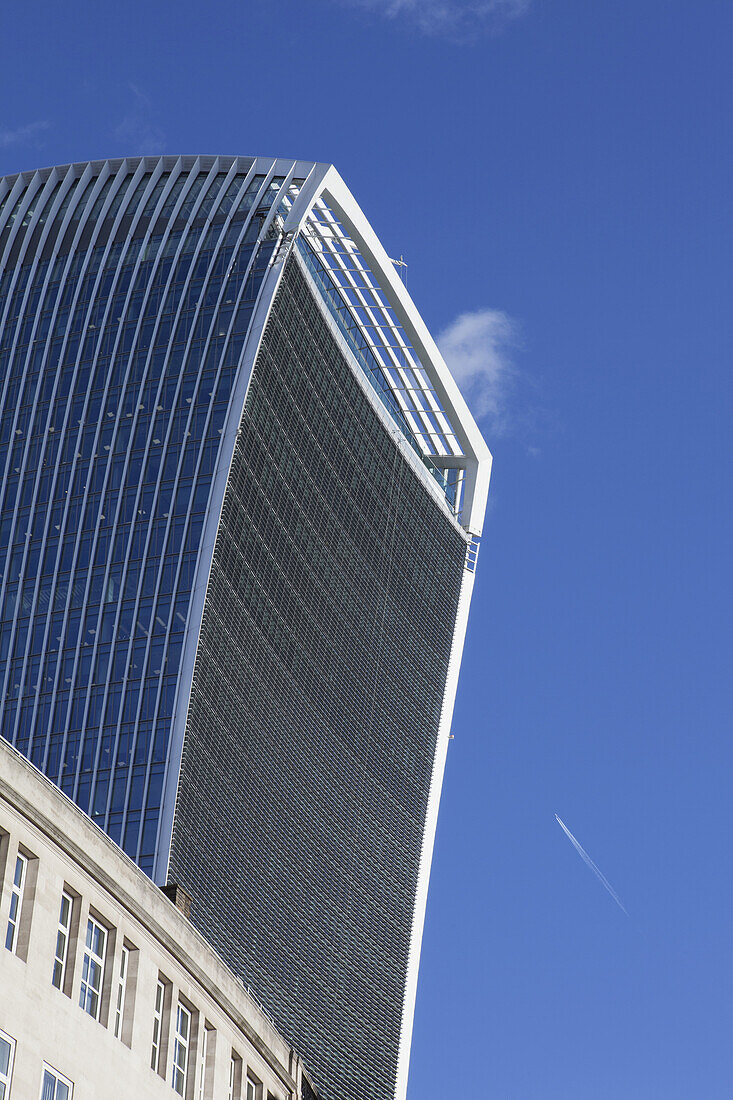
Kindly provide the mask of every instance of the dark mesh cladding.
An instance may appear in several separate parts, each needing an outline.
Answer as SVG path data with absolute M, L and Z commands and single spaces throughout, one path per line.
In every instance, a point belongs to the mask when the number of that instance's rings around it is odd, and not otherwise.
M 299 1048 L 325 1100 L 384 1100 L 393 1096 L 410 932 L 426 806 L 464 560 L 466 543 L 404 458 L 358 383 L 318 309 L 295 258 L 289 260 L 258 356 L 227 487 L 197 655 L 172 842 L 170 877 L 193 892 L 193 920 L 276 1017 L 277 1023 Z

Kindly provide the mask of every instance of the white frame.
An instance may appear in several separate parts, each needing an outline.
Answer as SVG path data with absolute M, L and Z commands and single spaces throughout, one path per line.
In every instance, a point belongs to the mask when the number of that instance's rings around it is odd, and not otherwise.
M 65 991 L 69 954 L 69 950 L 74 899 L 67 891 L 62 891 L 58 924 L 57 929 L 56 945 L 52 975 L 52 985 L 61 991 Z M 67 923 L 63 922 L 65 902 L 67 905 Z M 58 982 L 57 979 L 57 968 L 58 970 Z
M 94 1019 L 99 1022 L 104 984 L 104 978 L 109 931 L 101 922 L 89 914 L 84 945 L 79 1003 L 81 1008 Z M 102 949 L 101 954 L 92 947 L 93 938 L 95 929 L 99 931 L 102 937 Z M 95 973 L 99 974 L 98 988 L 90 977 Z
M 29 862 L 28 857 L 17 851 L 10 893 L 10 900 L 5 943 L 5 947 L 13 954 L 17 953 L 20 924 L 23 912 L 24 894 Z
M 9 1100 L 11 1090 L 16 1044 L 16 1040 L 0 1029 L 0 1039 L 10 1047 L 10 1050 L 7 1073 L 0 1070 L 0 1086 L 3 1090 L 0 1094 L 0 1100 Z
M 232 1049 L 230 1060 L 229 1087 L 228 1100 L 241 1100 L 242 1081 L 244 1071 L 242 1058 Z
M 151 1068 L 161 1076 L 161 1062 L 166 989 L 165 983 L 160 977 L 157 982 L 153 1019 L 153 1034 L 151 1052 Z M 166 1076 L 164 1071 L 162 1076 Z
M 50 1075 L 54 1081 L 54 1088 L 53 1097 L 47 1100 L 62 1100 L 58 1094 L 58 1085 L 60 1084 L 68 1090 L 67 1097 L 63 1100 L 72 1100 L 73 1096 L 74 1086 L 72 1082 L 57 1070 L 53 1067 L 44 1062 L 42 1069 L 40 1096 L 40 1100 L 46 1100 L 44 1093 L 46 1081 L 46 1074 Z
M 210 1028 L 207 1027 L 205 1021 L 201 1020 L 198 1055 L 197 1059 L 198 1063 L 197 1075 L 198 1079 L 198 1087 L 197 1100 L 205 1100 L 206 1096 L 207 1059 L 208 1055 L 209 1035 Z
M 122 1039 L 122 1035 L 124 1020 L 131 952 L 129 948 L 123 944 L 121 951 L 116 981 L 114 1033 L 115 1038 Z
M 191 1041 L 191 1033 L 193 1021 L 193 1013 L 179 1000 L 177 1004 L 173 1051 L 171 1084 L 175 1092 L 185 1098 L 188 1079 L 189 1061 Z M 187 1022 L 187 1027 L 185 1035 L 180 1025 L 185 1018 Z

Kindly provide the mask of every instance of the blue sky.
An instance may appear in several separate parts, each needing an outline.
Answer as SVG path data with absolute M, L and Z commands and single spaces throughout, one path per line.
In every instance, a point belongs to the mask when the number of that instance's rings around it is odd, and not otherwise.
M 472 1096 L 510 1100 L 728 1100 L 733 1090 L 733 893 L 729 849 L 733 830 L 730 641 L 731 240 L 730 211 L 733 7 L 727 0 L 486 0 L 256 0 L 40 3 L 30 0 L 5 10 L 0 48 L 0 174 L 78 159 L 155 151 L 283 154 L 336 163 L 392 255 L 405 254 L 409 288 L 433 332 L 447 332 L 496 459 L 491 498 L 456 712 L 437 841 L 416 1016 L 409 1100 Z M 573 848 L 555 820 L 558 812 L 629 909 L 626 917 Z

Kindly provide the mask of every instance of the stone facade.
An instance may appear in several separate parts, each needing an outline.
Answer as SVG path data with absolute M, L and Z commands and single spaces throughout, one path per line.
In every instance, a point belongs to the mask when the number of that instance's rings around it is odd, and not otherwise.
M 29 1100 L 52 1094 L 48 1074 L 71 1086 L 74 1100 L 117 1100 L 123 1094 L 136 1100 L 181 1095 L 190 1100 L 294 1100 L 306 1089 L 301 1061 L 254 999 L 174 904 L 81 811 L 23 757 L 0 738 L 0 1064 L 10 1042 L 12 1069 L 6 1100 Z M 68 919 L 62 911 L 62 897 L 70 899 Z M 154 1045 L 158 1053 L 158 1069 L 151 1068 Z M 63 1086 L 53 1097 L 66 1100 Z M 93 965 L 102 956 L 99 972 Z

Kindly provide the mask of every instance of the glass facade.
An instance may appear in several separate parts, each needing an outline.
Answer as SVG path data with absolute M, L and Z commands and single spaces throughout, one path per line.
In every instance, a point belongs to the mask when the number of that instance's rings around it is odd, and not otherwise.
M 274 243 L 256 240 L 262 222 L 253 213 L 268 209 L 282 179 L 268 180 L 230 158 L 229 166 L 179 168 L 178 174 L 134 161 L 44 180 L 7 192 L 3 206 L 9 213 L 0 241 L 11 261 L 0 278 L 0 501 L 0 732 L 52 779 L 149 873 L 152 868 L 180 658 L 202 529 L 230 395 L 253 307 Z

